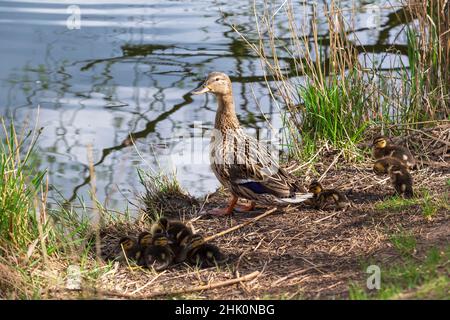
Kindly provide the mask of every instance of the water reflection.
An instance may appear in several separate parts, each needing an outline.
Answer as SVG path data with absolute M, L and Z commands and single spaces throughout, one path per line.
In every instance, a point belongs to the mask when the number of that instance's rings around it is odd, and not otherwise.
M 193 121 L 200 121 L 205 128 L 212 128 L 216 104 L 211 97 L 192 99 L 189 93 L 208 72 L 218 70 L 228 73 L 232 79 L 239 119 L 250 131 L 266 127 L 265 118 L 270 119 L 272 127 L 278 128 L 282 125 L 277 105 L 269 97 L 259 60 L 227 23 L 232 21 L 252 41 L 256 41 L 253 1 L 150 1 L 78 0 L 82 15 L 81 30 L 66 29 L 67 7 L 72 1 L 46 0 L 5 0 L 0 4 L 0 37 L 2 41 L 0 69 L 0 113 L 14 118 L 20 123 L 33 119 L 38 103 L 40 107 L 39 125 L 45 127 L 39 145 L 42 167 L 48 167 L 51 183 L 71 202 L 79 197 L 88 199 L 90 177 L 87 161 L 87 144 L 93 144 L 97 181 L 98 197 L 110 207 L 120 209 L 126 205 L 125 197 L 133 197 L 139 186 L 135 168 L 148 166 L 170 170 L 176 168 L 178 177 L 185 188 L 197 196 L 216 189 L 217 183 L 207 165 L 186 163 L 185 157 L 180 156 L 190 144 L 174 142 L 173 133 L 192 130 Z M 365 46 L 355 45 L 361 56 L 370 55 L 370 61 L 388 51 L 405 55 L 407 51 L 401 31 L 408 18 L 397 9 L 379 10 L 375 6 L 386 6 L 386 1 L 342 1 L 344 9 L 355 6 L 354 35 Z M 304 25 L 305 32 L 310 32 L 311 4 L 298 7 L 298 22 Z M 289 55 L 285 54 L 282 59 L 288 77 L 301 77 Z M 287 23 L 281 14 L 277 18 L 280 41 L 288 41 Z M 320 40 L 325 46 L 328 42 L 326 20 L 320 19 Z M 392 60 L 380 58 L 386 68 L 396 67 Z M 167 150 L 174 147 L 179 151 L 173 157 L 167 156 Z M 373 28 L 369 21 L 379 23 L 379 27 Z M 284 1 L 273 1 L 271 5 L 278 6 Z M 136 151 L 132 142 L 136 143 L 140 156 Z

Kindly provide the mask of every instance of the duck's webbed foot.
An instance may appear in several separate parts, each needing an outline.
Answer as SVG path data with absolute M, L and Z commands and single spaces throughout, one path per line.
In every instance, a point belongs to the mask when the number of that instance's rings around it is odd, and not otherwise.
M 234 207 L 235 207 L 238 199 L 238 197 L 234 196 L 232 196 L 232 197 L 227 208 L 216 208 L 209 211 L 208 210 L 208 214 L 214 215 L 217 216 L 227 216 L 232 215 Z
M 254 210 L 256 206 L 256 203 L 252 201 L 249 204 L 245 205 L 238 205 L 235 210 L 238 212 L 249 212 Z
M 233 210 L 231 209 L 230 211 L 228 207 L 226 208 L 217 208 L 209 210 L 208 213 L 209 214 L 217 216 L 227 216 L 232 215 Z

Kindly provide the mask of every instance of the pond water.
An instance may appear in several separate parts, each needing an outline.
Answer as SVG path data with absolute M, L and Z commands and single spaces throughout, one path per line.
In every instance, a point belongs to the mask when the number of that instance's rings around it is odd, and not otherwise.
M 275 129 L 282 126 L 279 107 L 270 99 L 259 59 L 229 25 L 232 21 L 251 41 L 256 40 L 253 1 L 232 0 L 222 1 L 200 0 L 129 0 L 125 1 L 105 0 L 1 0 L 0 5 L 0 114 L 13 118 L 19 126 L 33 127 L 37 118 L 39 127 L 44 127 L 40 138 L 37 152 L 41 168 L 47 168 L 51 185 L 67 200 L 74 202 L 80 197 L 88 201 L 91 179 L 88 162 L 88 146 L 92 145 L 96 176 L 97 197 L 110 208 L 123 209 L 127 204 L 126 198 L 133 199 L 141 189 L 136 168 L 175 171 L 181 185 L 192 194 L 199 196 L 216 189 L 219 185 L 209 168 L 206 155 L 208 140 L 196 137 L 180 140 L 178 136 L 213 127 L 216 104 L 212 96 L 192 97 L 188 92 L 196 87 L 209 71 L 221 71 L 231 75 L 239 120 L 250 131 L 268 127 L 266 117 Z M 342 7 L 355 14 L 354 29 L 359 42 L 373 55 L 381 55 L 394 41 L 403 54 L 402 17 L 395 13 L 398 8 L 385 9 L 395 1 L 342 1 Z M 306 15 L 298 23 L 307 26 L 311 23 L 308 11 L 313 1 L 307 1 L 304 5 Z M 320 37 L 326 39 L 326 21 L 324 17 L 319 22 Z M 72 18 L 79 8 L 80 28 Z M 270 1 L 273 7 L 280 7 L 285 1 Z M 278 15 L 282 26 L 284 16 L 281 9 Z M 387 58 L 386 67 L 393 66 Z M 259 8 L 262 1 L 256 1 Z M 77 7 L 68 9 L 74 3 Z

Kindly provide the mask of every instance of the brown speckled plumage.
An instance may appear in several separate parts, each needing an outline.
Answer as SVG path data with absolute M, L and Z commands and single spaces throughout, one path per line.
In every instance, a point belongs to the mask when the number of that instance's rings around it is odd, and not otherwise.
M 201 89 L 197 90 L 196 94 L 211 92 L 216 95 L 218 108 L 216 113 L 214 131 L 211 139 L 210 150 L 210 158 L 212 170 L 222 185 L 229 189 L 236 198 L 243 198 L 261 203 L 271 204 L 276 203 L 302 202 L 312 195 L 299 194 L 303 189 L 291 174 L 279 166 L 274 150 L 254 137 L 247 135 L 240 126 L 235 110 L 231 82 L 228 76 L 222 73 L 213 72 L 208 77 Z
M 377 136 L 373 141 L 373 155 L 375 159 L 380 159 L 386 157 L 392 157 L 397 159 L 404 164 L 410 169 L 414 168 L 416 164 L 414 157 L 408 149 L 402 146 L 391 144 L 387 138 L 383 136 Z
M 373 168 L 376 174 L 389 174 L 391 182 L 397 194 L 402 195 L 407 198 L 413 197 L 413 181 L 412 177 L 404 163 L 395 158 L 391 157 L 385 157 L 376 161 Z

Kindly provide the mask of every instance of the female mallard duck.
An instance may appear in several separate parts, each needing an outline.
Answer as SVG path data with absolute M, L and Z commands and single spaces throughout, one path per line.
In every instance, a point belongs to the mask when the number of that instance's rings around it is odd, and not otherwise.
M 316 208 L 320 209 L 324 209 L 330 202 L 334 202 L 338 209 L 345 209 L 350 205 L 348 200 L 346 196 L 341 192 L 335 189 L 324 189 L 319 181 L 313 180 L 310 185 L 308 191 L 314 194 L 311 202 Z
M 300 193 L 302 188 L 291 174 L 279 166 L 277 159 L 267 145 L 262 144 L 255 138 L 246 134 L 240 125 L 236 115 L 230 78 L 226 74 L 218 72 L 214 72 L 209 74 L 203 85 L 191 93 L 196 94 L 203 94 L 209 92 L 215 94 L 218 104 L 215 120 L 215 129 L 211 138 L 210 151 L 210 158 L 212 169 L 219 182 L 232 193 L 232 197 L 227 208 L 213 210 L 209 213 L 220 215 L 231 215 L 239 198 L 247 199 L 251 201 L 250 205 L 242 207 L 241 211 L 250 211 L 254 209 L 256 203 L 273 205 L 275 203 L 281 204 L 300 203 L 311 197 L 312 194 Z
M 402 195 L 406 198 L 412 198 L 414 194 L 413 191 L 413 181 L 412 177 L 407 168 L 402 162 L 395 158 L 391 157 L 386 157 L 376 161 L 373 167 L 374 172 L 378 175 L 385 174 L 389 174 L 391 182 L 392 183 L 397 194 Z
M 373 155 L 376 160 L 386 157 L 392 157 L 397 159 L 406 165 L 410 169 L 415 168 L 416 162 L 413 156 L 410 151 L 406 148 L 402 146 L 391 144 L 386 137 L 382 136 L 377 136 L 373 141 Z

